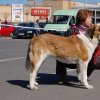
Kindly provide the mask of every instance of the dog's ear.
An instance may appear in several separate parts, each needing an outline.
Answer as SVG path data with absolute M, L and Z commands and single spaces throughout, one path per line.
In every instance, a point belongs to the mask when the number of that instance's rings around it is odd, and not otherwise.
M 90 24 L 92 25 L 88 28 L 91 30 L 94 30 L 96 26 L 95 24 Z
M 90 36 L 92 38 L 94 37 L 92 36 L 97 37 L 100 35 L 100 26 L 96 24 L 95 24 L 91 26 L 89 30 L 91 31 Z

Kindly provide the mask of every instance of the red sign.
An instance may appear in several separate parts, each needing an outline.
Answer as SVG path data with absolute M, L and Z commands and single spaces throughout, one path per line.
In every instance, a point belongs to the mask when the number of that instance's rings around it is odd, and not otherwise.
M 48 16 L 49 14 L 49 9 L 45 9 L 41 8 L 43 9 L 36 8 L 32 8 L 31 11 L 31 15 L 34 16 Z

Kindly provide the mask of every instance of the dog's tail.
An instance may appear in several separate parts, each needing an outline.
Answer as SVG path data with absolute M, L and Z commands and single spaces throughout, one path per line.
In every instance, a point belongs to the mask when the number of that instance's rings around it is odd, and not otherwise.
M 29 47 L 28 47 L 26 59 L 26 62 L 25 67 L 27 71 L 30 71 L 31 67 L 31 63 L 29 55 L 30 49 Z M 30 44 L 29 43 L 29 45 L 30 45 Z

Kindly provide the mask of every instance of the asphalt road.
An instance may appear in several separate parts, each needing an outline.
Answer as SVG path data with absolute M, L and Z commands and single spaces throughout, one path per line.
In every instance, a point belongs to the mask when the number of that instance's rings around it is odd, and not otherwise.
M 29 83 L 29 73 L 26 71 L 25 66 L 25 59 L 27 50 L 28 42 L 29 44 L 29 39 L 16 39 L 4 38 L 0 38 L 0 100 L 100 100 L 100 70 L 95 70 L 91 76 L 89 78 L 90 81 L 89 81 L 94 87 L 94 89 L 85 89 L 81 86 L 80 85 L 77 79 L 77 75 L 75 70 L 68 70 L 68 80 L 70 81 L 71 85 L 57 85 L 57 82 L 58 78 L 55 74 L 56 64 L 55 59 L 48 57 L 44 62 L 38 73 L 37 82 L 38 80 L 39 85 L 38 87 L 39 89 L 35 91 L 31 90 L 27 87 Z

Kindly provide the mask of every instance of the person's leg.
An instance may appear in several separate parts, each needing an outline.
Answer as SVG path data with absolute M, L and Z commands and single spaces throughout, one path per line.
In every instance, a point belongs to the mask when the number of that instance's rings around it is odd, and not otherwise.
M 88 65 L 87 73 L 88 78 L 89 77 L 95 69 L 95 64 L 93 64 L 93 56 Z
M 57 59 L 56 64 L 56 74 L 59 75 L 66 75 L 67 71 L 66 73 L 66 65 L 65 67 L 66 64 L 58 61 Z
M 65 76 L 67 74 L 67 71 L 66 72 L 67 68 L 70 68 L 70 69 L 76 69 L 77 67 L 76 64 L 65 64 L 65 63 L 61 63 L 62 62 L 56 61 L 56 73 L 59 76 L 59 81 L 58 84 L 64 84 L 64 83 L 68 83 L 68 80 L 66 79 L 66 82 L 65 82 Z M 68 67 L 66 68 L 66 67 Z
M 68 64 L 68 66 L 67 67 L 71 69 L 77 69 L 77 65 L 75 64 Z
M 67 74 L 66 68 L 66 64 L 64 63 L 62 63 L 58 61 L 56 61 L 56 73 L 59 77 L 59 81 L 58 84 L 64 84 L 65 78 L 66 73 Z

